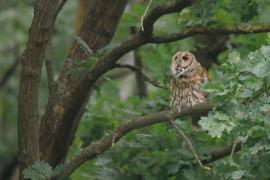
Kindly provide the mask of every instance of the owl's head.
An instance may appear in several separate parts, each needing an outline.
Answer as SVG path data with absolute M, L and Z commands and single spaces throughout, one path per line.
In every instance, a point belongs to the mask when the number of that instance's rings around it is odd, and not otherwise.
M 187 51 L 179 51 L 175 53 L 172 58 L 171 69 L 173 76 L 177 77 L 178 78 L 183 78 L 188 77 L 188 73 L 192 71 L 193 71 L 194 67 L 196 66 L 198 62 L 196 60 L 195 56 L 191 53 Z

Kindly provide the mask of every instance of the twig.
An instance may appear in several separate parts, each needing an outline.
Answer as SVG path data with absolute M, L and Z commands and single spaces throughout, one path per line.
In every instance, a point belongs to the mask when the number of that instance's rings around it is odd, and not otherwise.
M 116 63 L 114 67 L 117 68 L 125 68 L 129 69 L 133 71 L 137 71 L 141 72 L 141 74 L 144 80 L 149 83 L 156 87 L 166 90 L 170 90 L 165 86 L 160 85 L 158 82 L 156 82 L 143 73 L 139 67 L 138 69 L 138 67 L 127 64 L 122 64 Z
M 186 141 L 194 156 L 198 164 L 201 168 L 206 170 L 210 170 L 210 168 L 203 165 L 203 164 L 193 145 L 191 141 L 179 127 L 178 127 L 173 118 L 170 118 L 169 121 L 180 136 Z
M 143 22 L 146 15 L 150 6 L 151 6 L 152 0 L 150 0 L 144 13 L 142 17 L 141 18 L 141 30 L 144 31 L 144 29 Z
M 232 148 L 230 155 L 230 156 L 233 161 L 233 156 L 237 145 L 238 143 L 237 139 L 235 139 L 233 143 Z
M 113 136 L 111 146 L 114 147 L 116 140 L 116 138 L 118 135 L 116 131 L 118 130 L 116 128 L 113 133 Z

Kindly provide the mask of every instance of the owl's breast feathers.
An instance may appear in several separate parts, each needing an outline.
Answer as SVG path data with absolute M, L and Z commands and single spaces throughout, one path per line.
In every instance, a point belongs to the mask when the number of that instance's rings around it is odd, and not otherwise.
M 199 103 L 205 102 L 207 99 L 207 94 L 200 88 L 201 84 L 209 80 L 208 79 L 207 71 L 203 69 L 200 70 L 193 74 L 189 74 L 187 77 L 179 78 L 173 77 L 171 81 L 170 87 L 171 91 L 171 107 L 178 110 L 180 112 L 182 108 L 186 107 L 190 107 L 195 105 Z

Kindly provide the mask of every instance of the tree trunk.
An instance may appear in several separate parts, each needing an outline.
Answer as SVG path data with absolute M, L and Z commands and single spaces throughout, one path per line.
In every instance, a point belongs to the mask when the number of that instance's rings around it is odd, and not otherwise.
M 59 0 L 53 1 L 39 0 L 36 4 L 32 24 L 29 31 L 29 37 L 26 48 L 23 53 L 22 60 L 21 77 L 19 94 L 18 113 L 18 141 L 19 157 L 20 175 L 20 179 L 23 179 L 22 174 L 22 170 L 28 166 L 32 164 L 39 159 L 39 129 L 38 106 L 38 90 L 40 79 L 42 66 L 45 53 L 48 42 L 51 37 L 55 19 L 57 14 Z
M 76 69 L 78 62 L 86 59 L 87 53 L 74 41 L 70 49 L 69 55 L 65 62 L 58 79 L 56 83 L 56 87 L 55 92 L 49 99 L 45 114 L 42 119 L 41 130 L 40 143 L 42 158 L 49 162 L 53 166 L 54 166 L 64 161 L 68 151 L 68 149 L 73 139 L 84 110 L 86 104 L 89 98 L 91 88 L 93 85 L 94 81 L 90 81 L 87 73 L 81 72 L 79 77 L 75 76 L 70 73 L 70 69 Z M 88 11 L 78 33 L 78 36 L 85 41 L 94 52 L 108 44 L 111 40 L 113 36 L 124 9 L 127 2 L 126 0 L 117 0 L 113 1 L 103 0 L 91 0 L 89 3 Z

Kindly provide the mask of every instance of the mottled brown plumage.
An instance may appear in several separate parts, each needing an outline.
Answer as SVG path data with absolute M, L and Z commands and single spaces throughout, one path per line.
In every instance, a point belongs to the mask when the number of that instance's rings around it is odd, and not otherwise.
M 199 103 L 205 102 L 207 99 L 207 95 L 202 89 L 201 91 L 200 85 L 208 80 L 208 76 L 207 72 L 200 64 L 196 59 L 194 55 L 187 51 L 178 51 L 172 58 L 171 69 L 173 76 L 170 86 L 171 92 L 171 107 L 175 109 L 180 112 L 182 108 L 186 107 L 190 107 L 195 105 Z

